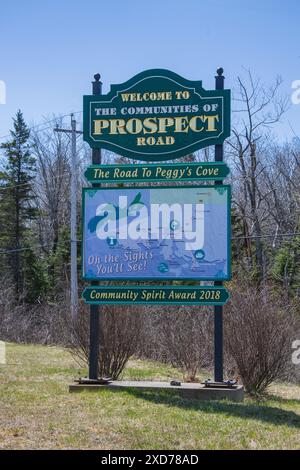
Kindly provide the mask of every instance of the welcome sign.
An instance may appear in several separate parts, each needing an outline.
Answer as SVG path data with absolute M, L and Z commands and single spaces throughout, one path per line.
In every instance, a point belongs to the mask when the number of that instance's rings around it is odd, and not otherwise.
M 201 81 L 193 81 L 187 80 L 172 72 L 160 69 L 154 69 L 140 73 L 123 84 L 111 86 L 111 91 L 106 95 L 92 95 L 84 96 L 83 119 L 84 124 L 83 137 L 92 148 L 105 148 L 121 155 L 138 160 L 151 161 L 160 161 L 178 158 L 189 154 L 201 148 L 211 145 L 221 144 L 230 134 L 230 90 L 204 90 Z
M 82 270 L 84 280 L 113 280 L 179 279 L 202 280 L 228 280 L 230 276 L 230 252 L 229 243 L 230 221 L 230 186 L 169 186 L 165 187 L 115 188 L 83 189 L 83 237 Z

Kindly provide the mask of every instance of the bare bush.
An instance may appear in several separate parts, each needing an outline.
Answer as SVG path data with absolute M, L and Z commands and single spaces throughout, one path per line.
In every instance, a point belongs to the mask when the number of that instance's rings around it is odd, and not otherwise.
M 161 314 L 161 320 L 158 333 L 162 340 L 168 353 L 169 359 L 172 364 L 182 370 L 185 374 L 185 380 L 192 382 L 196 380 L 196 374 L 200 369 L 210 367 L 212 360 L 212 325 L 213 317 L 211 309 L 204 307 L 200 309 L 196 307 L 186 307 L 182 306 L 176 307 L 172 306 L 170 307 L 163 307 Z
M 59 345 L 67 346 L 70 330 L 63 316 L 65 312 L 63 308 L 63 304 L 57 305 L 50 305 L 45 303 L 36 305 L 24 305 L 10 306 L 0 312 L 0 338 L 4 340 L 19 343 L 31 343 Z
M 282 305 L 280 301 L 274 297 L 270 288 L 265 287 L 259 290 L 245 286 L 238 288 L 232 289 L 232 298 L 225 310 L 225 336 L 227 352 L 234 359 L 238 372 L 247 391 L 253 394 L 262 394 L 274 381 L 290 379 L 293 366 L 291 359 L 291 344 L 296 331 L 296 320 L 291 307 Z
M 9 312 L 12 308 L 12 304 L 11 299 L 13 298 L 14 290 L 12 283 L 9 279 L 1 278 L 0 297 L 0 339 L 5 339 L 5 331 L 6 325 L 5 327 L 6 319 L 6 312 Z
M 162 335 L 162 326 L 165 320 L 166 307 L 162 306 L 158 308 L 157 305 L 147 305 L 143 307 L 142 322 L 143 320 L 142 337 L 137 354 L 140 358 L 167 363 L 171 362 L 170 354 L 166 346 L 163 333 Z
M 100 377 L 109 377 L 113 379 L 117 379 L 125 368 L 127 362 L 131 356 L 137 352 L 141 337 L 142 321 L 141 308 L 124 305 L 123 306 L 111 305 L 101 307 L 99 318 L 103 334 L 99 343 L 99 373 Z M 89 313 L 87 307 L 81 304 L 79 309 L 77 322 L 74 326 L 71 346 L 74 357 L 87 365 L 89 356 Z

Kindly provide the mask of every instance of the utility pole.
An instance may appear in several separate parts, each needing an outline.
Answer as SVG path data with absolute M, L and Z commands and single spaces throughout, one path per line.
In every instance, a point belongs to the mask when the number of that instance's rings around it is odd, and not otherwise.
M 77 135 L 83 132 L 76 130 L 76 121 L 73 114 L 71 114 L 71 129 L 61 129 L 57 127 L 53 130 L 56 132 L 61 132 L 71 134 L 71 179 L 70 194 L 71 216 L 70 230 L 71 246 L 71 294 L 70 298 L 71 308 L 71 314 L 73 322 L 75 322 L 77 318 L 78 302 L 78 293 L 77 270 L 77 164 L 76 143 Z

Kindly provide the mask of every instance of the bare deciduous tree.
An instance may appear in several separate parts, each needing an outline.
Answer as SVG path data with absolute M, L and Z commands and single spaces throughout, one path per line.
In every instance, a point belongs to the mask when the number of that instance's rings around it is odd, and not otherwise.
M 233 129 L 233 138 L 229 140 L 230 153 L 235 169 L 234 179 L 235 191 L 234 203 L 241 214 L 244 226 L 246 248 L 253 266 L 252 252 L 248 237 L 251 235 L 255 237 L 255 263 L 258 274 L 258 279 L 262 280 L 264 273 L 264 265 L 262 239 L 262 226 L 265 215 L 262 205 L 267 195 L 260 184 L 266 165 L 262 156 L 265 143 L 264 138 L 268 129 L 273 125 L 278 122 L 287 108 L 287 100 L 279 97 L 279 89 L 282 81 L 279 77 L 269 89 L 262 86 L 259 80 L 255 80 L 249 70 L 245 81 L 238 76 L 238 92 L 234 99 L 237 104 L 236 115 L 236 123 Z
M 69 197 L 70 175 L 70 162 L 69 157 L 70 147 L 70 143 L 68 139 L 60 133 L 54 133 L 52 129 L 44 133 L 35 132 L 32 137 L 34 151 L 37 159 L 37 166 L 38 172 L 36 180 L 36 191 L 39 197 L 39 211 L 40 215 L 39 222 L 39 233 L 41 245 L 46 253 L 55 252 L 57 247 L 60 226 L 68 220 L 69 214 Z

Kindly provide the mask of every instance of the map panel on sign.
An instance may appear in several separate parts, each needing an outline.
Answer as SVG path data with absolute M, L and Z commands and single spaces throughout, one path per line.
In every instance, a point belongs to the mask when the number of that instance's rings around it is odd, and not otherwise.
M 156 187 L 84 189 L 83 258 L 83 278 L 87 280 L 136 279 L 178 279 L 225 280 L 230 278 L 230 261 L 229 242 L 230 220 L 229 204 L 230 192 L 229 186 L 211 186 L 179 187 Z

